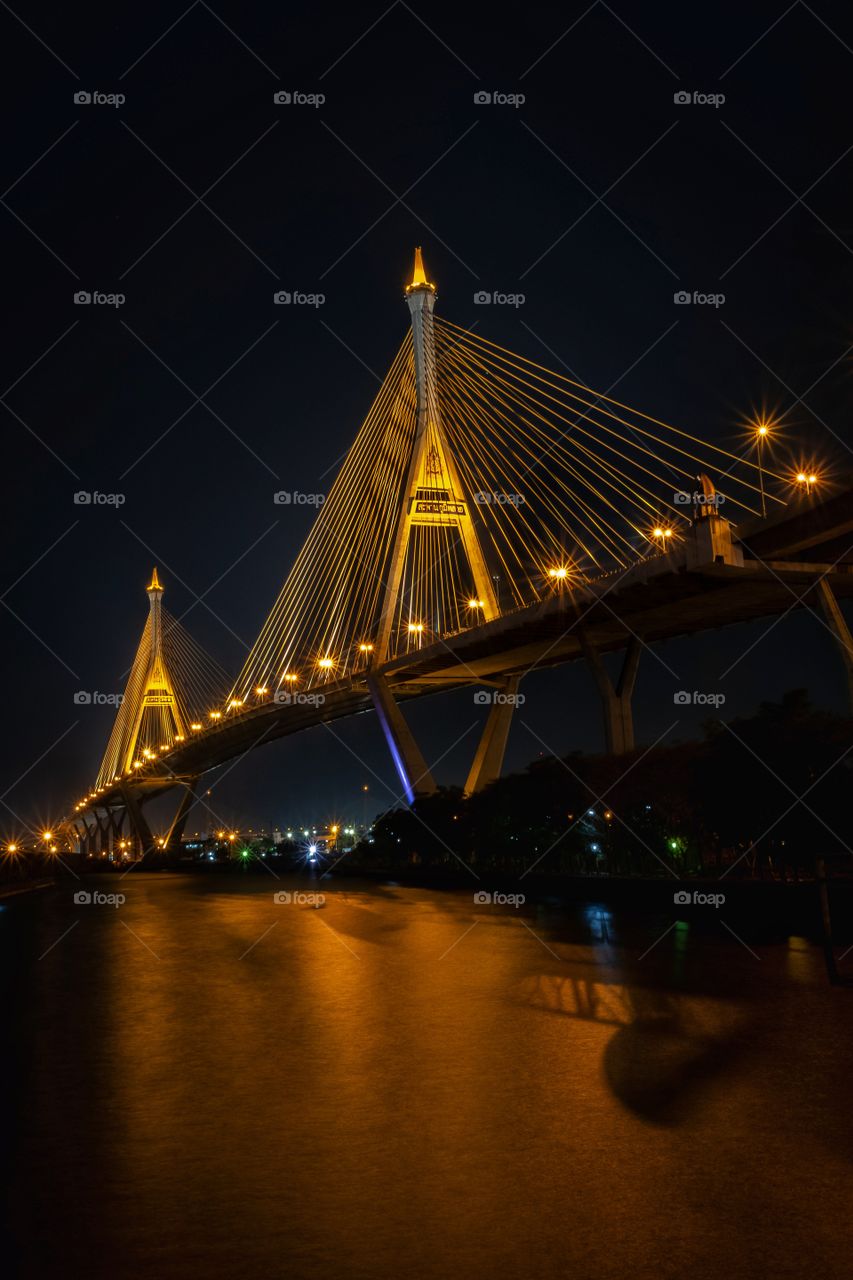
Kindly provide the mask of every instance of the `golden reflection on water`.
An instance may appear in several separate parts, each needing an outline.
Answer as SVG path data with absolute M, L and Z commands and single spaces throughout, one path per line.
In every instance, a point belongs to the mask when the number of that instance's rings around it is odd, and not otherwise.
M 38 1183 L 60 1208 L 70 1180 L 87 1191 L 74 1199 L 73 1229 L 31 1235 L 42 1273 L 170 1278 L 190 1274 L 399 1277 L 589 1274 L 606 1277 L 684 1275 L 702 1264 L 710 1239 L 729 1240 L 727 1212 L 752 1223 L 802 1210 L 797 1169 L 820 1184 L 820 1202 L 843 1220 L 841 1189 L 853 1142 L 812 1089 L 813 1064 L 839 1056 L 836 1072 L 821 1088 L 846 1090 L 853 1049 L 839 1046 L 834 1019 L 842 994 L 820 985 L 822 959 L 814 946 L 764 949 L 760 962 L 729 940 L 673 936 L 639 961 L 653 937 L 628 945 L 607 912 L 580 919 L 551 910 L 499 911 L 475 906 L 468 895 L 332 883 L 322 909 L 273 902 L 278 883 L 149 877 L 125 880 L 129 902 L 119 911 L 86 914 L 31 978 L 36 1058 L 22 1109 L 32 1154 L 20 1185 Z M 765 1237 L 752 1260 L 758 1270 L 783 1269 L 788 1250 Z M 43 936 L 57 938 L 70 921 L 65 903 L 43 906 Z M 812 1231 L 812 1252 L 824 1275 L 834 1275 L 831 1236 Z M 667 1188 L 679 1188 L 679 1218 L 661 1210 Z M 718 1191 L 727 1184 L 739 1187 L 737 1208 L 725 1210 Z M 767 1100 L 778 1093 L 786 1107 L 765 1122 Z M 16 1208 L 24 1231 L 31 1208 L 26 1197 Z M 774 1168 L 791 1176 L 767 1189 Z

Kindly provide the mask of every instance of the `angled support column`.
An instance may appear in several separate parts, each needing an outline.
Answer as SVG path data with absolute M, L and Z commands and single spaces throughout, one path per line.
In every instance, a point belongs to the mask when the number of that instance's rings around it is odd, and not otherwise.
M 154 842 L 150 828 L 143 814 L 140 801 L 130 788 L 122 787 L 121 791 L 124 799 L 131 829 L 139 843 L 141 856 L 145 857 L 148 853 L 154 850 Z
M 826 622 L 836 640 L 845 666 L 849 689 L 851 707 L 853 711 L 853 636 L 832 589 L 824 576 L 818 583 L 818 597 Z
M 195 801 L 199 778 L 195 777 L 184 782 L 185 790 L 167 835 L 164 850 L 171 852 L 180 849 L 181 842 L 188 815 Z
M 82 839 L 82 850 L 87 856 L 92 855 L 96 852 L 95 845 L 95 839 L 97 832 L 97 820 L 94 828 L 90 828 L 85 816 L 81 814 L 80 817 L 85 833 Z
M 103 821 L 95 810 L 95 817 L 98 828 L 98 839 L 101 853 L 109 853 L 110 849 L 110 823 L 109 810 L 106 810 Z
M 493 701 L 464 789 L 466 796 L 482 790 L 500 777 L 521 676 L 510 676 L 501 689 L 494 692 Z
M 367 683 L 373 703 L 400 779 L 408 803 L 413 804 L 416 794 L 433 794 L 437 789 L 429 769 L 397 704 L 385 677 L 379 673 L 372 673 L 367 675 Z
M 606 750 L 609 755 L 621 755 L 635 750 L 632 706 L 632 699 L 641 651 L 641 640 L 633 636 L 628 645 L 619 678 L 615 689 L 601 657 L 585 633 L 580 631 L 581 647 L 593 673 L 602 701 L 604 719 Z

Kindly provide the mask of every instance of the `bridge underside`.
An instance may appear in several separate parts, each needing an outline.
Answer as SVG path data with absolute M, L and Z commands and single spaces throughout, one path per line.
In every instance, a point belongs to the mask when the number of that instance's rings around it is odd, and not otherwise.
M 820 578 L 839 600 L 853 598 L 853 565 L 749 561 L 742 567 L 717 563 L 688 571 L 663 557 L 646 562 L 575 591 L 562 594 L 447 638 L 380 668 L 397 702 L 468 685 L 505 685 L 508 677 L 583 659 L 591 646 L 599 655 L 624 650 L 635 635 L 647 644 L 783 614 L 800 607 L 820 608 Z M 365 675 L 325 686 L 323 705 L 284 705 L 269 701 L 241 711 L 172 752 L 161 762 L 170 772 L 134 778 L 131 789 L 144 801 L 195 778 L 233 758 L 282 737 L 375 708 Z M 123 804 L 128 782 L 99 796 L 100 807 Z

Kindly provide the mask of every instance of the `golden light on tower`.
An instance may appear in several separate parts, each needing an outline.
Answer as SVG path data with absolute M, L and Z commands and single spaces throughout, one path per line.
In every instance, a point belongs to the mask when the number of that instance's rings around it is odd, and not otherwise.
M 428 281 L 424 266 L 421 247 L 416 247 L 412 280 L 406 287 L 406 293 L 409 294 L 417 290 L 428 290 L 435 294 L 436 286 L 432 283 Z

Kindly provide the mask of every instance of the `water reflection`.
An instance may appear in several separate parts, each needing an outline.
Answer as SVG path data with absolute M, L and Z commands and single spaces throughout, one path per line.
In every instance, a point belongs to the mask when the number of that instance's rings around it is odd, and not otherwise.
M 734 1271 L 725 1253 L 730 1233 L 716 1209 L 720 1188 L 736 1178 L 748 1231 L 783 1214 L 794 1224 L 786 1248 L 766 1232 L 753 1258 L 755 1272 L 784 1271 L 791 1247 L 807 1247 L 816 1268 L 831 1278 L 838 1253 L 830 1231 L 810 1220 L 799 1189 L 820 1187 L 807 1201 L 843 1223 L 852 1140 L 845 1102 L 853 1045 L 838 1032 L 846 993 L 828 990 L 816 948 L 766 949 L 760 964 L 735 943 L 673 931 L 640 961 L 656 935 L 625 915 L 603 909 L 482 910 L 466 895 L 324 881 L 328 905 L 321 911 L 274 903 L 275 883 L 148 876 L 124 881 L 129 901 L 120 911 L 75 910 L 64 897 L 45 898 L 2 914 L 18 945 L 11 1013 L 22 1059 L 14 1089 L 20 1128 L 11 1209 L 23 1275 L 168 1279 L 181 1275 L 397 1278 L 586 1273 L 593 1255 L 603 1276 L 659 1277 L 663 1249 L 683 1274 L 702 1265 L 704 1239 L 718 1241 L 721 1275 Z M 671 1221 L 658 1189 L 689 1180 L 689 1232 Z M 767 1189 L 767 1168 L 786 1170 L 785 1184 Z M 43 1231 L 43 1204 L 51 1205 L 52 1231 Z

